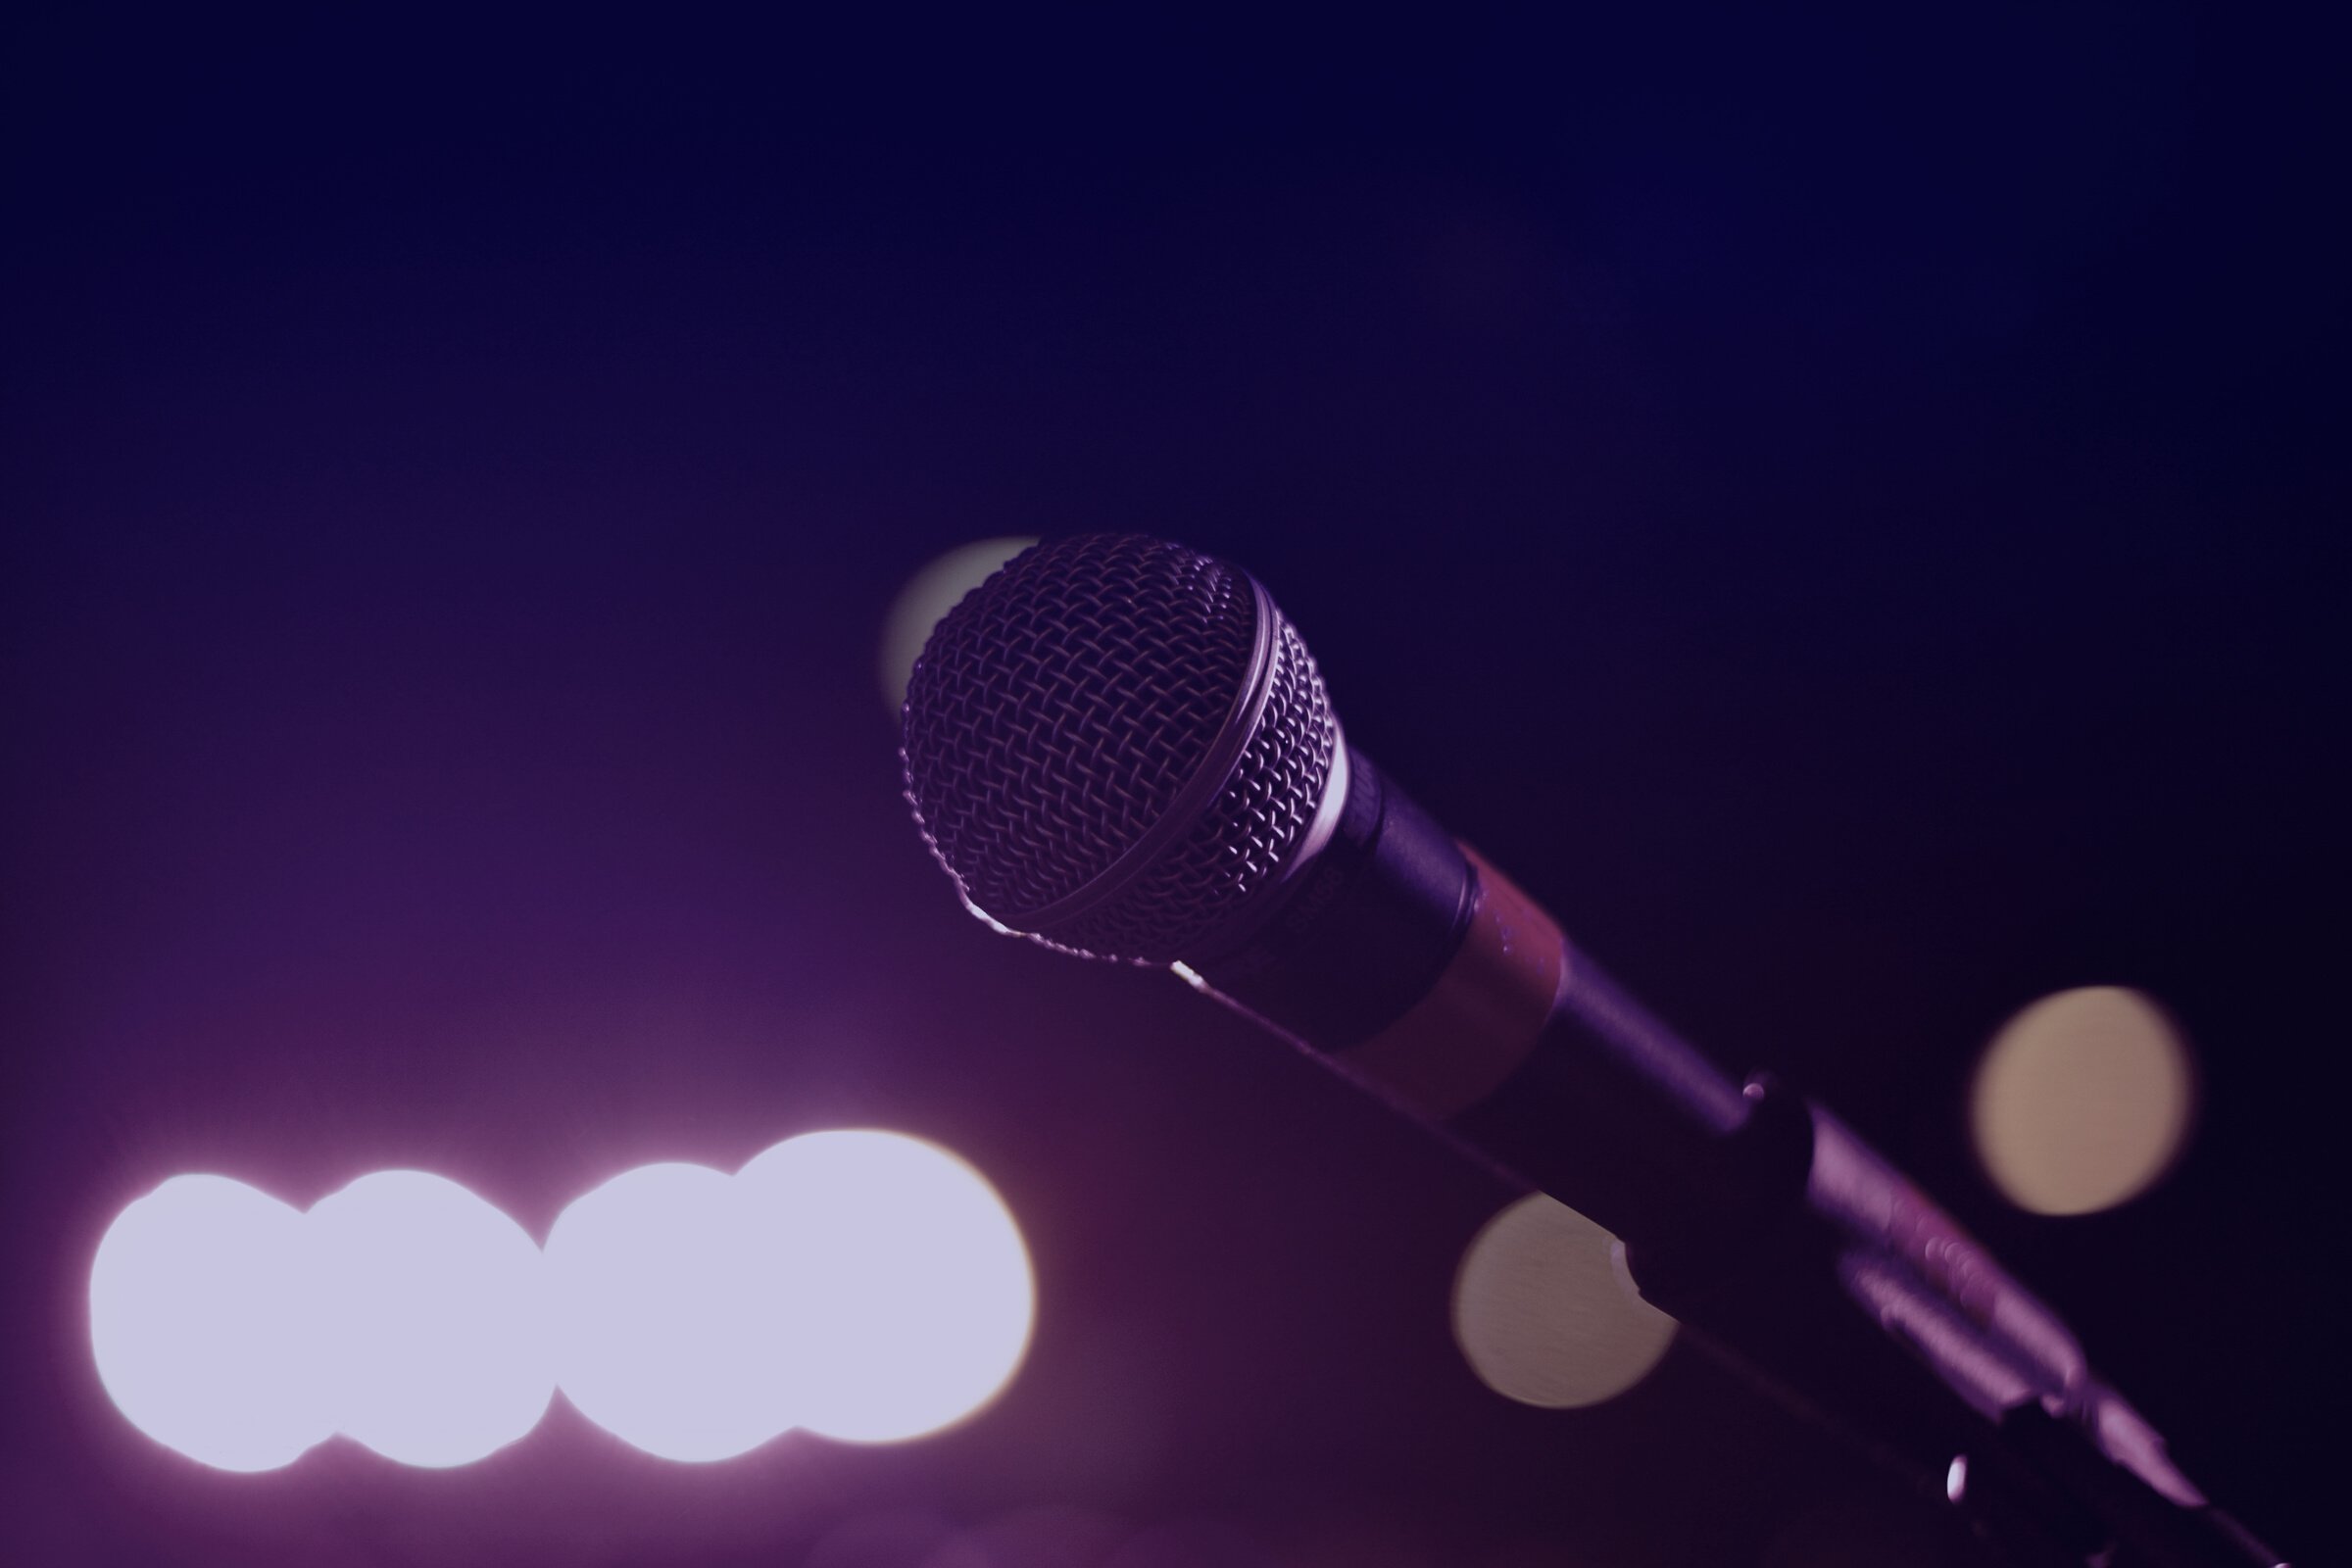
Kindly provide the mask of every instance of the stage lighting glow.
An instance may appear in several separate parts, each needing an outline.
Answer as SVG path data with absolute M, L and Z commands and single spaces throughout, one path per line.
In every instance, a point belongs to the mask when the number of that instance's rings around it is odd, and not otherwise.
M 911 669 L 934 626 L 943 615 L 1008 560 L 1039 541 L 1034 536 L 987 538 L 953 550 L 932 561 L 907 581 L 887 612 L 878 664 L 878 681 L 894 714 L 902 707 Z
M 150 1438 L 205 1464 L 231 1471 L 264 1471 L 285 1465 L 330 1434 L 334 1423 L 325 1386 L 304 1218 L 297 1210 L 240 1182 L 214 1175 L 174 1176 L 122 1210 L 104 1236 L 93 1262 L 89 1298 L 92 1351 L 104 1389 L 122 1414 Z
M 2186 1141 L 2194 1103 L 2194 1071 L 2188 1048 L 2160 1007 L 2136 990 L 2101 986 L 2065 991 L 2037 1001 L 2011 1019 L 1989 1045 L 1979 1066 L 1971 1099 L 1971 1123 L 1978 1152 L 1992 1182 L 2013 1201 L 2034 1212 L 2056 1215 L 2082 1214 L 2108 1208 L 2138 1195 L 2164 1173 Z
M 555 1302 L 557 1377 L 565 1395 L 591 1419 L 640 1449 L 667 1458 L 694 1461 L 724 1459 L 758 1446 L 793 1425 L 797 1403 L 790 1374 L 804 1348 L 793 1324 L 786 1271 L 792 1262 L 747 1227 L 736 1184 L 717 1170 L 669 1162 L 630 1169 L 574 1201 L 561 1213 L 545 1246 L 548 1281 Z
M 1641 1299 L 1620 1278 L 1611 1258 L 1612 1236 L 1593 1222 L 1545 1195 L 1533 1194 L 1508 1205 L 1483 1228 L 1466 1251 L 1454 1288 L 1452 1327 L 1472 1370 L 1494 1391 L 1522 1403 L 1553 1408 L 1592 1405 L 1613 1397 L 1639 1383 L 1661 1360 L 1676 1329 L 1675 1320 Z
M 530 1432 L 543 1414 L 555 1388 L 540 1250 L 513 1220 L 462 1185 L 416 1170 L 366 1175 L 314 1206 L 307 1219 L 323 1316 L 336 1348 L 332 1384 L 341 1432 L 386 1456 L 414 1466 L 449 1466 L 474 1461 Z
M 917 1139 L 874 1130 L 808 1134 L 769 1149 L 736 1176 L 682 1162 L 643 1166 L 612 1179 L 563 1210 L 543 1250 L 505 1214 L 453 1181 L 413 1169 L 365 1175 L 302 1214 L 245 1185 L 215 1176 L 176 1177 L 123 1210 L 102 1240 L 89 1280 L 93 1353 L 105 1388 L 129 1420 L 158 1441 L 220 1469 L 273 1469 L 337 1431 L 403 1464 L 445 1468 L 482 1458 L 535 1427 L 558 1385 L 588 1417 L 638 1448 L 672 1460 L 709 1461 L 740 1454 L 798 1425 L 840 1439 L 872 1443 L 918 1436 L 969 1415 L 1005 1384 L 1027 1345 L 1035 1298 L 1026 1252 L 1011 1217 L 987 1182 L 955 1155 Z
M 794 1324 L 805 1339 L 797 1423 L 831 1438 L 862 1443 L 918 1437 L 968 1416 L 1007 1382 L 1026 1348 L 1034 1315 L 1034 1284 L 1019 1231 L 999 1196 L 973 1168 L 936 1145 L 888 1131 L 853 1130 L 809 1134 L 773 1147 L 750 1162 L 737 1179 L 756 1233 L 767 1236 L 796 1275 Z

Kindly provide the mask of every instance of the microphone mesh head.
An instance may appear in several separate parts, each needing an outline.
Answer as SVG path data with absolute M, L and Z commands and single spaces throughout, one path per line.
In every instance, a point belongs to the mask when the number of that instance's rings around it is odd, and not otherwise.
M 970 906 L 996 922 L 1082 955 L 1156 963 L 1181 958 L 1278 875 L 1308 828 L 1329 780 L 1338 734 L 1317 670 L 1295 631 L 1277 613 L 1263 710 L 1242 700 L 1252 673 L 1260 598 L 1246 574 L 1213 559 L 1147 537 L 1093 535 L 1041 545 L 1015 558 L 939 622 L 911 675 L 904 711 L 906 795 L 928 843 Z M 1239 757 L 1222 782 L 1196 778 L 1240 739 Z M 1131 854 L 1151 833 L 1159 847 L 1139 858 Z M 1175 808 L 1198 815 L 1189 824 L 1167 820 Z

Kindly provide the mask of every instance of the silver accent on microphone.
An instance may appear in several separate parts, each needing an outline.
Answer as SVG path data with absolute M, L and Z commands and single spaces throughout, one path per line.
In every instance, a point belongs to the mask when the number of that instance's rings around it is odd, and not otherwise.
M 1175 545 L 1137 536 L 1093 535 L 1037 546 L 1008 563 L 939 622 L 914 668 L 904 710 L 906 794 L 934 856 L 954 879 L 966 906 L 991 924 L 1083 956 L 1157 964 L 1175 961 L 1232 925 L 1328 831 L 1343 742 L 1312 657 L 1262 588 L 1238 568 Z

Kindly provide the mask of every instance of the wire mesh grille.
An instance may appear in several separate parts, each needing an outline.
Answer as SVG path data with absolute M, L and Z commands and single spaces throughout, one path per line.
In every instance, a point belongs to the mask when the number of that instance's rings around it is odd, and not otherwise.
M 1006 564 L 939 623 L 910 679 L 904 716 L 906 794 L 933 852 L 976 907 L 1012 928 L 1096 880 L 1164 816 L 1228 721 L 1249 669 L 1256 610 L 1250 583 L 1239 570 L 1177 546 L 1135 536 L 1088 536 L 1037 547 Z M 1330 771 L 1337 733 L 1319 676 L 1297 632 L 1279 622 L 1269 700 L 1233 771 L 1204 813 L 1106 903 L 1036 937 L 1092 956 L 1158 962 L 1177 958 L 1279 871 L 1308 826 Z

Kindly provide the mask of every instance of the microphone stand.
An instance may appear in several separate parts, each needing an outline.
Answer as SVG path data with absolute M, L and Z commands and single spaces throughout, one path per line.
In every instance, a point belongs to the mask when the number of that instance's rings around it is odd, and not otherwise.
M 1762 1072 L 1737 1085 L 1626 996 L 1580 954 L 1570 953 L 1553 1013 L 1523 1072 L 1536 1078 L 1455 1118 L 1448 1129 L 1489 1162 L 1566 1200 L 1620 1237 L 1620 1263 L 1645 1298 L 1695 1332 L 1702 1344 L 1780 1402 L 1832 1427 L 1924 1489 L 1941 1463 L 1944 1494 L 1991 1548 L 2030 1568 L 2278 1568 L 2284 1560 L 2206 1499 L 2168 1460 L 2160 1436 L 2093 1374 L 2065 1325 L 2011 1279 L 1951 1220 L 1834 1118 Z

